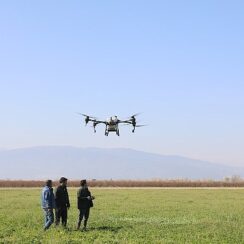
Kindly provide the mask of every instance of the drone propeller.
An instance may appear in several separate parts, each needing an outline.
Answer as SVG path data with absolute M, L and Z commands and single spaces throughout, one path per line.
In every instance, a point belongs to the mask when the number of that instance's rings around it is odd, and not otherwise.
M 141 114 L 142 113 L 137 113 L 133 115 L 130 117 L 135 117 Z
M 89 121 L 93 121 L 96 120 L 96 117 L 90 116 L 85 114 L 79 113 L 77 114 L 81 115 L 85 117 L 85 125 L 87 125 Z
M 84 114 L 80 113 L 77 113 L 85 117 L 92 118 L 92 119 L 96 119 L 96 117 Z
M 129 126 L 133 124 L 130 123 L 126 123 L 128 124 L 122 124 L 122 126 Z M 149 125 L 135 125 L 135 127 L 140 127 L 147 126 Z
M 134 118 L 142 113 L 137 113 L 135 114 L 134 114 L 127 118 L 130 119 L 136 119 Z
M 149 125 L 137 125 L 134 127 L 140 127 L 147 126 Z

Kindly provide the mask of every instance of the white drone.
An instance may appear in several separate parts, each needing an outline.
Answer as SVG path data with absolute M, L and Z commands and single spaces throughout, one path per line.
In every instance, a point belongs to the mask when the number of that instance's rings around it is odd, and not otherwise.
M 119 124 L 130 125 L 132 125 L 133 128 L 132 131 L 134 134 L 136 126 L 137 127 L 141 127 L 146 125 L 137 125 L 136 118 L 136 116 L 140 114 L 136 114 L 135 114 L 131 116 L 126 120 L 119 120 L 117 116 L 113 116 L 106 120 L 99 120 L 95 117 L 84 114 L 78 113 L 81 115 L 85 117 L 85 122 L 86 126 L 89 122 L 92 122 L 93 123 L 94 133 L 96 133 L 96 126 L 99 124 L 105 124 L 105 136 L 109 136 L 109 132 L 115 132 L 119 137 Z

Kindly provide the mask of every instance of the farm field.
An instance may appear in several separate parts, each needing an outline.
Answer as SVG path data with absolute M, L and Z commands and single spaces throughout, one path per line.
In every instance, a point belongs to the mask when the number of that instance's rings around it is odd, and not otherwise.
M 68 216 L 68 229 L 53 226 L 46 232 L 43 231 L 43 215 L 40 205 L 40 196 L 41 188 L 0 188 L 0 243 L 244 243 L 244 189 L 226 189 L 221 188 L 217 189 L 200 189 L 144 188 L 139 189 L 129 188 L 125 189 L 121 188 L 90 188 L 91 192 L 96 196 L 88 224 L 88 231 L 84 232 L 75 230 L 78 213 L 76 206 L 76 194 L 77 188 L 68 188 L 71 202 L 71 206 Z

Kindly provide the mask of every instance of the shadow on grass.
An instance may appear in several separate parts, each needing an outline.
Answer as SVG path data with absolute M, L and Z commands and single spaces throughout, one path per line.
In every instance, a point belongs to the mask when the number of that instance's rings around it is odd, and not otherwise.
M 111 226 L 99 226 L 97 227 L 89 227 L 85 230 L 81 227 L 79 230 L 67 227 L 68 228 L 65 228 L 61 227 L 63 228 L 58 227 L 59 231 L 71 232 L 76 231 L 84 232 L 95 231 L 110 231 L 116 233 L 121 229 L 124 227 L 120 226 L 115 227 Z
M 97 227 L 92 227 L 88 228 L 88 231 L 95 231 L 93 230 L 100 231 L 110 231 L 116 233 L 121 229 L 124 227 L 120 226 L 116 227 L 108 226 L 101 226 Z

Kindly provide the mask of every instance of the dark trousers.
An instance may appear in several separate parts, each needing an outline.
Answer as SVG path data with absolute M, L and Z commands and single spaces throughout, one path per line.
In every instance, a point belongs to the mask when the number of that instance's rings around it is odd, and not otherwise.
M 53 210 L 51 209 L 47 210 L 49 209 L 44 209 L 44 230 L 46 230 L 51 226 L 54 221 L 54 217 Z
M 55 211 L 55 218 L 56 216 L 55 224 L 58 225 L 59 225 L 60 221 L 61 218 L 62 220 L 62 225 L 65 226 L 66 226 L 67 222 L 67 207 L 63 207 L 61 208 L 57 208 Z
M 84 217 L 84 227 L 88 226 L 87 225 L 88 217 L 89 219 L 90 208 L 85 208 L 87 209 L 79 209 L 79 217 L 78 221 L 77 228 L 79 228 L 81 224 L 81 222 L 83 219 Z

